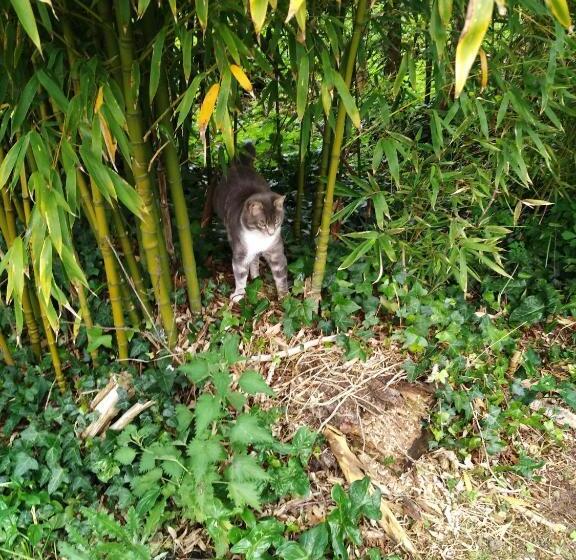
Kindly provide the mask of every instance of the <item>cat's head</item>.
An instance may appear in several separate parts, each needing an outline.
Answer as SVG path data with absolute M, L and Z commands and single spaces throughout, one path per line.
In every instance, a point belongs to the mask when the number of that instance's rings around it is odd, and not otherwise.
M 285 196 L 270 192 L 254 195 L 248 198 L 244 205 L 242 216 L 242 222 L 245 228 L 252 231 L 258 231 L 266 235 L 274 236 L 282 225 L 284 214 L 284 204 Z

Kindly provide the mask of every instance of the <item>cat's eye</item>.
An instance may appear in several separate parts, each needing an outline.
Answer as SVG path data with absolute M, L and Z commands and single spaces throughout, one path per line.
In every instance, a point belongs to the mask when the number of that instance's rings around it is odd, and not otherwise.
M 259 221 L 258 223 L 258 227 L 260 228 L 264 228 L 266 225 L 267 224 L 263 221 Z

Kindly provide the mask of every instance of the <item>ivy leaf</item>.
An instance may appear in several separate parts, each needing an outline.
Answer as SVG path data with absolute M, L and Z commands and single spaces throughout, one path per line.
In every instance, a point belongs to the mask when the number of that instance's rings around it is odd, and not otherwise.
M 13 473 L 13 477 L 21 477 L 29 471 L 38 470 L 39 466 L 38 462 L 31 456 L 24 452 L 20 452 L 16 454 L 15 461 L 15 465 Z
M 275 441 L 270 431 L 260 425 L 257 418 L 255 416 L 248 414 L 243 414 L 237 417 L 236 422 L 230 431 L 230 442 L 246 445 L 257 443 L 271 443 Z
M 64 479 L 66 472 L 60 466 L 52 468 L 52 475 L 47 486 L 47 490 L 49 494 L 53 494 L 60 486 Z
M 531 295 L 524 299 L 521 304 L 512 311 L 509 318 L 512 323 L 523 323 L 532 324 L 538 322 L 543 318 L 546 306 L 542 300 L 537 295 Z
M 248 370 L 243 373 L 238 382 L 239 387 L 245 392 L 249 394 L 254 395 L 261 393 L 270 396 L 274 396 L 274 392 L 268 385 L 259 373 L 253 370 Z
M 324 522 L 313 527 L 302 534 L 299 539 L 300 543 L 307 552 L 309 556 L 310 560 L 320 560 L 324 558 L 329 542 L 329 532 L 327 524 Z

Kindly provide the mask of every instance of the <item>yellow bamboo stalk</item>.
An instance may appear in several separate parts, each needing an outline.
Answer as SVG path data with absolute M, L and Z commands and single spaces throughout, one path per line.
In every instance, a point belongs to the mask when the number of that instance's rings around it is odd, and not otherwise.
M 0 352 L 5 363 L 9 366 L 14 366 L 15 364 L 14 360 L 7 342 L 1 330 L 0 333 Z
M 126 334 L 119 275 L 116 266 L 115 258 L 112 250 L 105 207 L 102 195 L 94 183 L 92 181 L 92 195 L 95 214 L 98 239 L 98 243 L 104 262 L 105 269 L 113 318 L 118 349 L 120 359 L 128 359 L 128 342 Z
M 128 130 L 133 150 L 132 170 L 136 184 L 136 188 L 141 197 L 143 218 L 140 224 L 147 266 L 168 343 L 172 347 L 176 341 L 176 332 L 173 312 L 170 300 L 170 286 L 163 274 L 163 269 L 160 245 L 162 237 L 158 227 L 154 205 L 153 188 L 148 170 L 149 164 L 143 134 L 144 129 L 139 101 L 134 97 L 131 81 L 133 63 L 137 60 L 134 54 L 134 47 L 131 23 L 122 19 L 122 12 L 116 0 L 117 27 L 119 35 L 119 45 Z

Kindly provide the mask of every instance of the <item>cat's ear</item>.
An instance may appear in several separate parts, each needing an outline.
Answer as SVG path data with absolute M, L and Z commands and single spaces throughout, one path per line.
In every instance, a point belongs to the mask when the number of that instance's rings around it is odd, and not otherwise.
M 274 204 L 276 208 L 276 209 L 281 210 L 283 207 L 286 196 L 287 195 L 283 195 L 278 197 L 274 200 Z
M 257 200 L 251 200 L 247 202 L 247 209 L 249 213 L 253 216 L 257 215 L 258 213 L 262 211 L 263 207 L 263 203 L 261 201 Z

